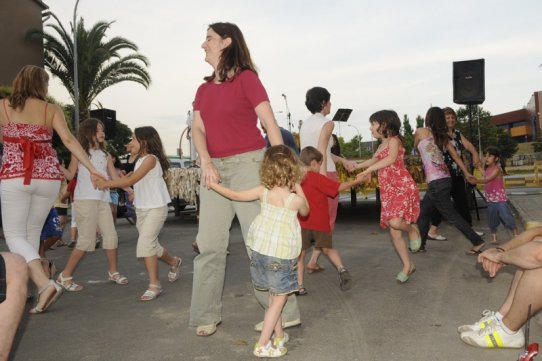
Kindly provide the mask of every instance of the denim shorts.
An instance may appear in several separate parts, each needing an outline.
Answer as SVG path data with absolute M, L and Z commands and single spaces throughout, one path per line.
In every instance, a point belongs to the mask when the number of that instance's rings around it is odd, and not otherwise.
M 297 259 L 287 260 L 264 255 L 252 250 L 250 266 L 252 280 L 255 289 L 263 291 L 268 291 L 272 294 L 280 295 L 293 293 L 298 290 L 297 271 Z

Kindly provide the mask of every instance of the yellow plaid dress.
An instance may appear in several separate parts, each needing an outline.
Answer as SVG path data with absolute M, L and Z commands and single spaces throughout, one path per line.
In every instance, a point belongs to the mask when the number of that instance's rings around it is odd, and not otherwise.
M 288 207 L 295 196 L 294 192 L 289 195 L 283 207 L 275 206 L 267 203 L 268 189 L 264 189 L 263 199 L 261 203 L 261 212 L 254 220 L 249 229 L 247 239 L 248 246 L 253 250 L 261 254 L 282 259 L 294 259 L 299 256 L 301 249 L 301 230 L 297 216 L 297 210 L 288 209 Z

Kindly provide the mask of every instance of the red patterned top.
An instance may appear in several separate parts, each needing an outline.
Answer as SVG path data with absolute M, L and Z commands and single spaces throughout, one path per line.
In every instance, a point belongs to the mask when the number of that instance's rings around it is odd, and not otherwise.
M 401 218 L 410 224 L 416 223 L 419 215 L 420 209 L 419 191 L 416 184 L 404 164 L 404 158 L 405 150 L 401 145 L 397 158 L 393 164 L 378 170 L 378 181 L 380 189 L 381 209 L 380 226 L 383 228 L 388 228 L 390 219 L 397 218 Z M 389 154 L 389 146 L 374 155 L 379 160 L 386 158 Z
M 7 179 L 25 177 L 24 184 L 30 184 L 30 179 L 62 180 L 64 177 L 60 169 L 59 163 L 56 152 L 52 147 L 52 129 L 44 125 L 29 124 L 8 122 L 7 124 L 1 127 L 4 142 L 3 161 L 2 168 L 0 171 L 0 179 Z

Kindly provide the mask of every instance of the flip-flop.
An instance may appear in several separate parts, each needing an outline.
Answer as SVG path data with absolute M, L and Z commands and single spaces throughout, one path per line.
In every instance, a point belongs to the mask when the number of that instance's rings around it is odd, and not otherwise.
M 473 256 L 477 256 L 483 252 L 480 250 L 469 250 L 465 252 L 465 255 Z

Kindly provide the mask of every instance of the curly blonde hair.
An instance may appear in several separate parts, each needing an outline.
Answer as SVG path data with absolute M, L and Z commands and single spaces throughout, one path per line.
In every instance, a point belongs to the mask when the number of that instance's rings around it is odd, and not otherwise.
M 292 149 L 285 145 L 278 145 L 268 148 L 264 155 L 264 158 L 260 170 L 261 183 L 267 188 L 270 189 L 274 187 L 285 187 L 294 188 L 295 184 L 300 182 L 303 177 L 303 170 L 299 159 Z

